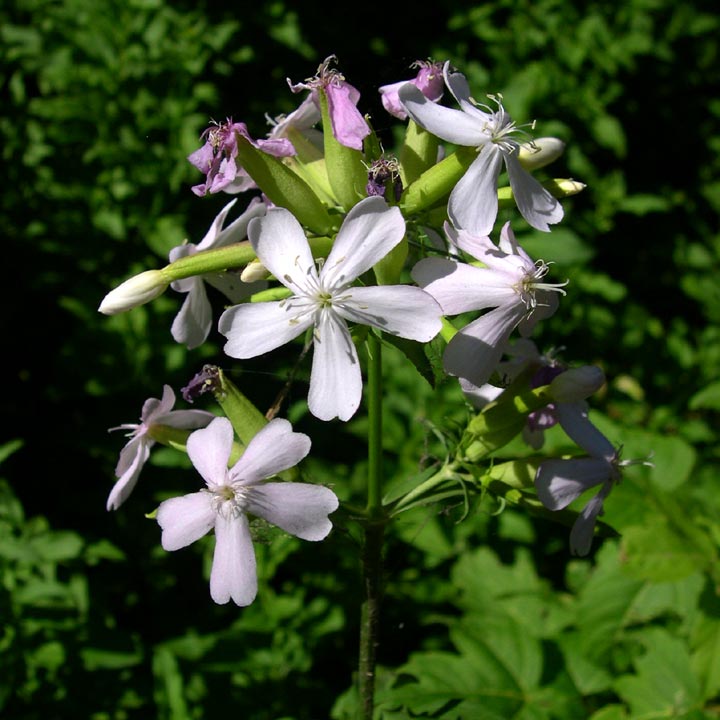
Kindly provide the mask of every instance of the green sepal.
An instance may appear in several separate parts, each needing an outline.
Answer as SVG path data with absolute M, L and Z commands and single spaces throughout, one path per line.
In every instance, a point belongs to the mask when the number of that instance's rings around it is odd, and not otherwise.
M 231 423 L 236 434 L 246 447 L 252 439 L 268 422 L 266 418 L 235 385 L 219 367 L 218 370 L 218 382 L 213 391 L 214 397 Z M 295 466 L 279 473 L 279 477 L 289 481 L 296 480 L 299 472 Z M 231 464 L 238 459 L 233 460 L 231 455 Z
M 535 389 L 515 393 L 509 388 L 495 401 L 486 405 L 480 413 L 469 423 L 466 431 L 469 442 L 465 450 L 465 459 L 474 463 L 507 444 L 523 430 L 528 414 L 553 402 L 546 385 Z M 527 383 L 524 377 L 523 384 Z
M 292 168 L 304 178 L 317 194 L 320 199 L 330 206 L 334 206 L 338 204 L 331 188 L 327 172 L 323 150 L 314 143 L 298 130 L 290 127 L 287 135 L 296 151 L 297 155 L 289 160 L 294 161 Z
M 219 248 L 206 250 L 181 258 L 167 265 L 159 271 L 168 284 L 173 281 L 208 273 L 215 273 L 244 267 L 253 260 L 256 259 L 256 255 L 249 241 L 244 241 Z
M 240 391 L 222 370 L 218 368 L 218 382 L 213 388 L 214 397 L 231 423 L 236 434 L 246 446 L 250 441 L 267 423 L 265 416 Z
M 342 145 L 333 135 L 326 94 L 322 89 L 318 89 L 322 117 L 325 161 L 328 178 L 334 195 L 338 200 L 341 206 L 346 212 L 366 196 L 366 188 L 368 177 L 368 171 L 363 162 L 363 157 L 360 151 Z
M 268 198 L 277 206 L 286 208 L 305 226 L 315 233 L 321 235 L 328 234 L 332 227 L 332 220 L 326 208 L 310 186 L 278 158 L 258 150 L 243 136 L 236 133 L 239 164 L 244 168 Z
M 283 286 L 278 286 L 261 291 L 250 296 L 249 301 L 251 303 L 268 302 L 279 301 L 291 296 L 293 294 L 291 290 Z
M 455 152 L 431 167 L 405 189 L 401 198 L 400 207 L 405 217 L 430 209 L 441 201 L 444 201 L 478 155 L 474 148 L 458 148 Z
M 373 269 L 378 285 L 393 285 L 399 283 L 401 273 L 408 255 L 408 244 L 407 237 L 404 235 L 400 242 L 389 253 L 373 266 Z
M 401 177 L 404 185 L 408 186 L 415 182 L 421 175 L 437 163 L 437 157 L 439 142 L 437 137 L 423 129 L 410 119 L 407 126 L 404 142 L 400 152 Z

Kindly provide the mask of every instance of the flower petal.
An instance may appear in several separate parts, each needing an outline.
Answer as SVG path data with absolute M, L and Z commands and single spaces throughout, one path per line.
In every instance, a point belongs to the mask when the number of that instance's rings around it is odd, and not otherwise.
M 213 486 L 226 484 L 228 463 L 234 436 L 232 425 L 228 419 L 223 417 L 216 417 L 206 428 L 193 432 L 188 438 L 186 446 L 188 454 L 193 465 L 209 486 Z
M 210 581 L 210 591 L 212 599 L 219 604 L 225 604 L 231 599 L 239 606 L 251 605 L 257 594 L 257 582 L 256 561 L 247 518 L 244 514 L 227 516 L 217 515 L 215 524 L 216 544 L 213 559 Z
M 448 373 L 464 378 L 479 386 L 486 383 L 499 363 L 506 344 L 510 335 L 526 311 L 525 307 L 521 302 L 501 306 L 485 314 L 464 328 L 451 339 L 444 353 L 444 366 Z
M 176 342 L 186 345 L 188 349 L 193 349 L 204 343 L 208 336 L 212 325 L 212 309 L 206 293 L 203 280 L 196 276 L 180 310 L 174 320 L 171 327 L 171 333 Z
M 425 291 L 414 286 L 382 286 L 354 287 L 347 291 L 353 298 L 335 306 L 337 313 L 351 322 L 372 326 L 390 334 L 423 342 L 428 342 L 438 334 L 442 326 L 441 317 L 443 313 L 437 302 Z
M 330 532 L 332 525 L 327 516 L 336 510 L 339 504 L 336 495 L 327 487 L 302 483 L 264 483 L 254 487 L 248 497 L 248 512 L 264 519 L 291 534 L 304 540 L 317 541 L 324 539 Z
M 230 481 L 244 485 L 257 483 L 297 464 L 310 452 L 311 440 L 307 435 L 293 431 L 291 424 L 286 420 L 276 417 L 261 429 L 248 444 L 243 454 L 229 473 Z
M 400 210 L 396 207 L 390 208 L 382 197 L 374 196 L 364 199 L 354 206 L 344 220 L 332 248 L 323 266 L 320 275 L 325 287 L 341 287 L 350 283 L 388 254 L 402 239 L 405 232 L 405 223 Z
M 174 392 L 170 386 L 166 384 L 163 387 L 163 395 L 161 399 L 151 398 L 147 399 L 143 405 L 141 415 L 141 419 L 144 424 L 149 424 L 154 420 L 156 415 L 164 414 L 170 411 L 174 405 L 176 400 Z
M 475 236 L 488 236 L 494 225 L 498 210 L 497 181 L 501 169 L 503 152 L 493 144 L 487 144 L 455 186 L 450 195 L 448 205 L 448 215 L 455 226 Z
M 300 318 L 297 305 L 303 302 L 301 298 L 294 297 L 283 301 L 252 304 L 242 304 L 230 308 L 223 313 L 219 320 L 219 332 L 227 337 L 227 342 L 224 347 L 224 352 L 229 356 L 242 359 L 259 356 L 284 345 L 300 335 L 312 325 L 314 320 L 314 306 Z
M 157 418 L 156 423 L 175 428 L 186 429 L 196 429 L 206 427 L 216 416 L 212 413 L 201 410 L 180 410 L 176 411 L 172 411 L 164 415 Z
M 212 506 L 212 494 L 202 491 L 170 499 L 161 503 L 158 509 L 156 518 L 162 530 L 161 545 L 167 551 L 174 551 L 189 545 L 208 533 L 213 526 L 216 517 L 216 513 Z
M 521 214 L 532 227 L 542 231 L 550 232 L 549 225 L 557 223 L 563 218 L 564 211 L 558 200 L 546 189 L 526 170 L 521 165 L 516 154 L 505 155 L 505 162 L 507 169 L 511 188 L 518 208 Z
M 603 459 L 609 463 L 617 454 L 612 444 L 595 426 L 589 419 L 589 410 L 585 401 L 571 403 L 558 403 L 556 409 L 558 420 L 566 434 L 580 447 L 592 457 Z
M 511 286 L 521 278 L 491 270 L 440 258 L 433 257 L 420 260 L 414 267 L 411 273 L 414 280 L 439 303 L 445 315 L 454 315 L 473 310 L 477 310 L 511 303 L 518 298 L 516 290 Z
M 153 441 L 146 437 L 141 436 L 133 438 L 122 450 L 115 472 L 119 477 L 111 490 L 106 503 L 106 510 L 117 510 L 130 495 L 136 484 L 140 473 L 149 456 Z
M 330 420 L 336 417 L 343 421 L 347 421 L 353 416 L 360 404 L 362 392 L 362 376 L 356 349 L 344 321 L 336 316 L 334 312 L 325 310 L 321 315 L 315 332 L 313 360 L 308 401 L 309 409 L 314 416 L 322 420 Z
M 315 263 L 309 244 L 301 225 L 288 210 L 281 208 L 271 208 L 264 217 L 252 219 L 248 227 L 248 236 L 252 246 L 261 262 L 279 281 L 295 292 L 308 290 L 307 276 L 316 274 Z
M 362 150 L 363 140 L 371 131 L 363 116 L 356 107 L 359 96 L 358 90 L 346 83 L 329 83 L 324 88 L 328 104 L 328 109 L 333 135 L 340 144 L 358 150 Z
M 571 553 L 578 556 L 586 556 L 590 551 L 595 527 L 598 517 L 603 514 L 603 509 L 604 501 L 611 488 L 610 484 L 606 484 L 596 496 L 590 500 L 576 520 L 570 534 L 570 545 Z
M 488 142 L 490 139 L 481 120 L 463 111 L 442 106 L 428 99 L 414 84 L 407 82 L 398 91 L 398 96 L 403 107 L 410 117 L 415 123 L 429 132 L 446 141 L 463 146 L 478 147 Z
M 565 508 L 587 490 L 608 480 L 611 470 L 610 465 L 602 459 L 590 458 L 573 458 L 571 459 L 552 459 L 542 462 L 538 468 L 535 479 L 535 486 L 540 500 L 544 506 L 551 510 L 559 510 Z

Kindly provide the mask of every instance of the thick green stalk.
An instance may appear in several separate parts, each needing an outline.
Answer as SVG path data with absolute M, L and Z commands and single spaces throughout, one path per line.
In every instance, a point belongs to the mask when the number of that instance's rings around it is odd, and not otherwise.
M 367 340 L 368 360 L 367 403 L 369 420 L 368 441 L 368 453 L 369 465 L 368 472 L 367 517 L 362 554 L 362 568 L 365 597 L 361 611 L 360 642 L 358 680 L 360 703 L 358 717 L 364 720 L 372 720 L 374 708 L 376 654 L 379 641 L 379 622 L 382 591 L 382 557 L 385 522 L 382 505 L 382 364 L 380 339 L 371 332 Z

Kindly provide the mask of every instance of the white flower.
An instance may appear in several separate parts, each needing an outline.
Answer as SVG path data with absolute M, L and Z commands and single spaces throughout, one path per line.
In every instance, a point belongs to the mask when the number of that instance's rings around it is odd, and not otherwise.
M 478 105 L 471 95 L 465 76 L 460 73 L 450 73 L 448 62 L 444 68 L 445 83 L 462 109 L 458 110 L 439 105 L 426 98 L 422 92 L 411 83 L 406 83 L 399 91 L 399 98 L 408 115 L 419 125 L 439 138 L 457 145 L 475 147 L 480 153 L 449 195 L 448 215 L 455 226 L 476 235 L 487 235 L 494 225 L 498 209 L 497 184 L 503 161 L 507 170 L 511 187 L 520 213 L 531 226 L 541 231 L 549 231 L 549 225 L 559 222 L 563 216 L 563 210 L 558 201 L 522 167 L 518 158 L 520 145 L 527 140 L 526 133 L 519 129 L 505 110 L 499 98 L 491 98 L 498 104 L 495 111 L 485 105 Z
M 308 541 L 319 541 L 327 536 L 333 526 L 327 516 L 338 508 L 338 499 L 329 488 L 309 484 L 284 482 L 262 482 L 268 478 L 295 465 L 309 453 L 311 442 L 305 434 L 293 432 L 289 421 L 276 418 L 269 423 L 251 440 L 240 459 L 228 470 L 228 463 L 233 442 L 233 430 L 230 421 L 225 418 L 216 418 L 207 428 L 194 432 L 187 441 L 188 456 L 208 486 L 204 490 L 165 501 L 158 507 L 157 520 L 162 530 L 161 544 L 165 550 L 172 551 L 188 546 L 214 528 L 216 539 L 210 582 L 211 598 L 220 605 L 232 599 L 238 606 L 246 606 L 253 602 L 257 592 L 256 562 L 249 529 L 248 513 L 262 518 L 291 534 Z
M 589 421 L 586 402 L 571 403 L 558 403 L 555 410 L 559 423 L 574 442 L 588 453 L 588 457 L 545 460 L 537 469 L 535 484 L 539 499 L 550 510 L 560 510 L 566 507 L 586 491 L 600 484 L 600 490 L 585 506 L 575 522 L 570 535 L 570 547 L 573 554 L 581 556 L 589 554 L 597 517 L 602 514 L 604 501 L 614 486 L 621 481 L 623 467 L 636 464 L 653 465 L 647 460 L 620 460 L 620 450 L 616 450 L 607 438 Z
M 352 286 L 353 282 L 386 255 L 403 237 L 406 225 L 398 208 L 389 208 L 381 197 L 370 197 L 358 203 L 346 216 L 329 255 L 319 271 L 301 226 L 291 213 L 284 209 L 270 209 L 265 217 L 253 221 L 249 227 L 250 242 L 263 265 L 295 295 L 282 301 L 240 305 L 229 309 L 220 318 L 219 329 L 228 339 L 224 349 L 233 358 L 251 358 L 278 348 L 313 327 L 314 352 L 308 402 L 311 413 L 324 421 L 337 417 L 345 421 L 355 413 L 361 400 L 362 380 L 358 357 L 346 321 L 369 325 L 385 332 L 422 342 L 430 341 L 441 329 L 441 309 L 429 295 L 419 288 L 410 286 Z
M 190 277 L 172 282 L 171 287 L 178 292 L 187 293 L 187 296 L 171 327 L 171 334 L 176 341 L 192 349 L 202 344 L 207 338 L 212 325 L 212 309 L 204 285 L 205 281 L 222 292 L 231 302 L 236 303 L 249 294 L 265 287 L 262 283 L 243 283 L 237 274 L 225 273 L 214 273 Z M 170 263 L 201 251 L 218 248 L 246 239 L 248 224 L 253 218 L 263 216 L 267 206 L 258 198 L 254 198 L 242 215 L 225 228 L 222 227 L 229 212 L 236 200 L 227 204 L 216 217 L 202 241 L 197 244 L 185 243 L 172 249 L 169 255 Z
M 140 424 L 123 424 L 110 430 L 129 430 L 130 439 L 121 452 L 115 471 L 118 479 L 112 489 L 107 501 L 107 510 L 118 509 L 131 493 L 135 486 L 142 468 L 149 457 L 150 451 L 155 441 L 149 434 L 153 425 L 162 425 L 182 429 L 195 429 L 205 427 L 215 416 L 211 413 L 199 410 L 172 410 L 175 403 L 175 394 L 170 386 L 164 385 L 162 399 L 150 398 L 143 405 Z
M 454 245 L 483 262 L 486 267 L 481 268 L 453 260 L 435 257 L 423 259 L 415 265 L 411 274 L 414 280 L 438 301 L 446 315 L 455 315 L 469 311 L 494 308 L 463 328 L 450 340 L 444 354 L 444 365 L 447 372 L 470 381 L 474 386 L 482 386 L 488 380 L 498 364 L 512 331 L 519 326 L 521 336 L 528 337 L 538 321 L 552 315 L 558 307 L 557 293 L 565 294 L 561 287 L 566 283 L 552 284 L 543 281 L 550 267 L 543 261 L 534 262 L 517 243 L 508 222 L 502 229 L 499 245 L 495 246 L 488 237 L 478 238 L 464 231 L 455 231 L 446 223 L 446 232 Z

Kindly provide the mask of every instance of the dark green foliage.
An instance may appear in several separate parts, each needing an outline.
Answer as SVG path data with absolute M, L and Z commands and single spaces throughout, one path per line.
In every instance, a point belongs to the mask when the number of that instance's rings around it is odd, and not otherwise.
M 165 381 L 178 390 L 209 359 L 231 368 L 217 341 L 191 353 L 173 343 L 168 330 L 180 299 L 173 293 L 121 317 L 104 318 L 95 311 L 106 290 L 135 271 L 164 265 L 168 250 L 186 237 L 197 242 L 228 197 L 199 200 L 188 189 L 202 178 L 185 160 L 211 118 L 245 121 L 254 137 L 266 134 L 265 115 L 291 111 L 297 103 L 284 81 L 310 77 L 321 59 L 334 52 L 384 143 L 393 144 L 375 87 L 411 75 L 407 65 L 419 58 L 452 59 L 478 94 L 500 92 L 517 121 L 539 120 L 535 135 L 558 135 L 569 145 L 552 174 L 583 180 L 589 189 L 564 203 L 567 220 L 549 235 L 527 232 L 511 213 L 521 242 L 571 285 L 559 312 L 543 330 L 538 343 L 563 345 L 567 361 L 603 364 L 609 380 L 594 418 L 613 442 L 625 442 L 624 457 L 643 457 L 654 449 L 655 470 L 631 469 L 608 501 L 604 518 L 622 537 L 601 542 L 587 561 L 569 558 L 566 528 L 477 497 L 470 506 L 416 508 L 401 515 L 389 531 L 378 718 L 601 719 L 718 717 L 720 654 L 718 447 L 720 340 L 720 239 L 719 20 L 712 4 L 639 0 L 621 6 L 553 0 L 436 3 L 431 8 L 407 2 L 349 10 L 340 4 L 259 3 L 254 6 L 148 0 L 16 0 L 0 8 L 0 135 L 5 184 L 0 199 L 5 278 L 4 347 L 7 371 L 1 408 L 7 429 L 0 494 L 0 714 L 12 718 L 215 718 L 227 713 L 255 719 L 352 717 L 359 588 L 356 531 L 351 518 L 339 517 L 330 540 L 313 546 L 257 526 L 261 594 L 245 611 L 211 603 L 207 583 L 212 539 L 171 555 L 160 550 L 157 524 L 143 518 L 161 499 L 194 488 L 197 478 L 178 455 L 157 452 L 128 504 L 111 516 L 103 510 L 123 438 L 105 429 L 137 419 L 145 397 L 158 397 Z M 385 440 L 388 476 L 399 483 L 418 476 L 455 441 L 469 414 L 454 383 L 439 383 L 437 394 L 395 348 L 388 347 Z M 313 438 L 313 455 L 304 469 L 312 481 L 330 483 L 343 500 L 361 502 L 365 465 L 362 415 L 346 426 L 320 424 L 305 413 L 306 362 L 288 398 L 290 420 Z M 300 351 L 295 348 L 244 365 L 232 379 L 263 410 L 270 406 Z M 437 383 L 437 358 L 415 354 L 415 365 Z M 561 433 L 549 434 L 547 452 L 571 449 Z M 525 451 L 520 444 L 505 449 L 499 461 Z

